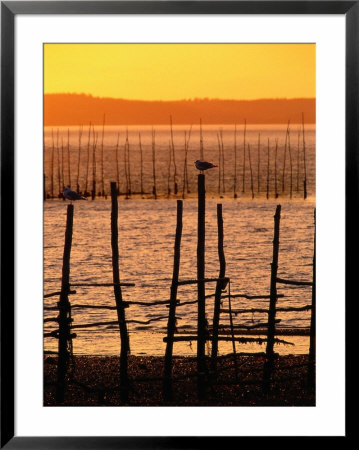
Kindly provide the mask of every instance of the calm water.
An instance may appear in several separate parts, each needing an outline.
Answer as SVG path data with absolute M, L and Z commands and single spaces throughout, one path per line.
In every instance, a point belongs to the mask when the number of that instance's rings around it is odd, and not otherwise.
M 207 192 L 219 194 L 219 173 L 224 173 L 224 181 L 220 180 L 220 192 L 233 195 L 235 180 L 238 196 L 250 196 L 252 183 L 255 197 L 262 197 L 266 195 L 268 181 L 270 195 L 274 196 L 276 180 L 278 192 L 283 196 L 289 196 L 291 184 L 293 197 L 302 198 L 304 173 L 306 170 L 308 195 L 315 196 L 315 125 L 305 125 L 305 153 L 303 149 L 303 136 L 299 124 L 291 124 L 289 136 L 287 136 L 287 125 L 247 125 L 244 137 L 244 124 L 238 124 L 235 132 L 234 125 L 203 126 L 202 131 L 203 154 L 205 159 L 216 164 L 220 162 L 219 146 L 223 147 L 224 161 L 221 170 L 215 169 L 207 178 Z M 44 153 L 45 185 L 47 194 L 57 196 L 62 190 L 62 186 L 69 184 L 75 189 L 91 191 L 94 179 L 96 183 L 95 191 L 109 193 L 109 181 L 119 181 L 120 191 L 125 192 L 130 185 L 132 192 L 141 192 L 141 155 L 139 141 L 141 135 L 143 187 L 145 193 L 152 194 L 153 184 L 153 162 L 152 127 L 141 126 L 117 127 L 111 126 L 107 127 L 97 126 L 93 131 L 88 125 L 82 129 L 82 135 L 79 127 L 61 128 L 45 128 L 44 137 L 45 146 Z M 172 194 L 174 193 L 174 178 L 178 187 L 178 192 L 182 194 L 185 163 L 185 138 L 188 142 L 187 168 L 189 197 L 196 192 L 196 172 L 193 161 L 200 159 L 200 145 L 201 138 L 199 126 L 173 126 L 174 159 L 170 154 L 171 137 L 170 126 L 154 126 L 154 141 L 156 186 L 158 194 L 167 196 L 169 179 Z M 128 150 L 126 153 L 126 136 Z
M 216 206 L 219 201 L 223 206 L 225 255 L 227 263 L 227 276 L 231 277 L 231 292 L 255 295 L 269 294 L 270 266 L 272 256 L 273 220 L 276 204 L 282 204 L 282 210 L 279 265 L 279 277 L 304 280 L 312 280 L 314 198 L 310 197 L 305 201 L 298 199 L 244 199 L 220 198 L 208 192 L 206 216 L 206 277 L 217 277 L 218 273 Z M 174 200 L 133 199 L 119 201 L 119 239 L 121 280 L 135 283 L 135 287 L 122 288 L 124 300 L 139 300 L 147 302 L 169 299 L 173 262 L 173 254 L 176 214 L 176 204 Z M 73 244 L 71 259 L 71 282 L 76 283 L 112 282 L 110 227 L 111 201 L 103 199 L 75 203 Z M 60 290 L 62 260 L 67 204 L 61 200 L 51 200 L 44 203 L 44 293 Z M 131 305 L 126 311 L 127 319 L 144 321 L 161 316 L 162 320 L 146 325 L 129 323 L 131 353 L 136 354 L 164 355 L 165 345 L 162 340 L 167 322 L 168 309 L 164 306 L 144 307 Z M 184 203 L 180 279 L 196 278 L 196 263 L 197 201 L 188 198 Z M 76 331 L 78 336 L 74 341 L 74 353 L 119 354 L 120 344 L 118 326 L 103 327 Z M 73 304 L 116 305 L 112 288 L 78 288 L 77 293 L 70 298 Z M 303 306 L 311 303 L 311 289 L 304 287 L 281 287 L 279 292 L 286 295 L 278 301 L 279 306 Z M 74 325 L 93 322 L 116 320 L 116 311 L 86 310 L 73 309 Z M 178 329 L 196 330 L 196 304 L 178 307 Z M 309 325 L 310 312 L 278 313 L 281 327 L 305 327 Z M 290 337 L 296 347 L 279 345 L 276 350 L 282 353 L 304 353 L 308 351 L 308 338 Z M 257 307 L 268 307 L 268 300 L 248 300 L 238 298 L 232 300 L 232 308 Z M 234 316 L 234 324 L 264 322 L 267 316 L 258 313 Z M 196 286 L 180 286 L 178 294 L 180 300 L 194 300 L 196 296 Z M 196 355 L 195 343 L 174 344 L 174 353 Z M 207 300 L 207 319 L 211 324 L 213 311 L 213 298 Z M 45 350 L 56 350 L 57 340 L 45 338 Z M 251 345 L 237 345 L 237 351 L 265 350 Z M 220 353 L 232 352 L 230 343 L 220 343 Z M 207 187 L 216 178 L 217 174 L 213 171 L 206 174 Z M 206 294 L 214 293 L 215 284 L 206 284 Z M 55 305 L 59 298 L 45 299 L 45 305 Z M 224 325 L 229 323 L 228 315 L 223 314 L 221 320 Z M 45 311 L 45 317 L 55 316 L 53 311 Z M 45 324 L 46 332 L 52 329 L 51 324 Z M 224 307 L 228 306 L 227 299 L 224 299 Z

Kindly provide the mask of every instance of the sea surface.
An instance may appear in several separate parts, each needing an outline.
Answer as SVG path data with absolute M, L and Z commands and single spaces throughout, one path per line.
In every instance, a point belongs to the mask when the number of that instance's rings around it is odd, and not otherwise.
M 315 125 L 305 125 L 304 134 L 301 125 L 276 125 L 242 125 L 189 126 L 163 126 L 95 127 L 45 128 L 44 133 L 44 157 L 45 193 L 47 197 L 58 197 L 65 185 L 71 185 L 72 189 L 90 193 L 95 183 L 96 200 L 75 202 L 73 242 L 71 256 L 71 283 L 112 283 L 110 219 L 111 212 L 110 180 L 119 184 L 119 244 L 121 281 L 135 283 L 135 287 L 123 287 L 123 300 L 149 302 L 169 299 L 173 264 L 174 240 L 176 225 L 176 198 L 184 198 L 180 279 L 196 279 L 197 215 L 197 172 L 193 161 L 202 158 L 219 166 L 206 172 L 206 277 L 217 277 L 219 270 L 217 247 L 217 203 L 223 204 L 226 274 L 231 280 L 231 294 L 269 295 L 270 265 L 272 260 L 273 218 L 277 203 L 282 205 L 279 264 L 278 276 L 283 278 L 312 281 L 315 193 Z M 44 294 L 60 291 L 67 202 L 57 198 L 44 201 Z M 164 355 L 164 339 L 169 309 L 164 305 L 147 307 L 132 305 L 126 309 L 132 354 Z M 117 324 L 76 330 L 77 337 L 73 342 L 74 354 L 118 355 L 120 351 L 120 338 Z M 106 305 L 115 306 L 113 287 L 76 287 L 76 294 L 69 297 L 72 304 Z M 278 306 L 304 306 L 311 303 L 311 288 L 279 285 L 279 293 L 284 294 L 278 301 Z M 73 325 L 117 320 L 116 311 L 73 308 Z M 277 313 L 278 328 L 307 328 L 310 322 L 310 311 L 291 313 Z M 196 332 L 197 314 L 195 303 L 177 308 L 178 331 Z M 308 353 L 308 337 L 291 336 L 287 339 L 296 345 L 276 345 L 278 353 Z M 232 297 L 232 308 L 268 308 L 268 299 L 248 300 Z M 265 323 L 267 314 L 249 313 L 234 316 L 234 325 Z M 196 285 L 179 286 L 178 299 L 183 301 L 196 300 Z M 196 343 L 174 343 L 174 354 L 196 355 Z M 237 344 L 236 351 L 264 351 L 266 347 L 250 344 Z M 57 351 L 57 339 L 44 338 L 44 350 Z M 207 322 L 211 324 L 213 317 L 213 296 L 206 301 Z M 219 342 L 219 352 L 226 353 L 233 351 L 231 342 Z M 44 306 L 56 306 L 58 297 L 44 299 Z M 206 283 L 206 294 L 214 294 L 215 283 Z M 55 323 L 45 322 L 45 333 L 55 329 Z M 221 314 L 221 324 L 229 325 L 229 314 Z M 44 310 L 44 318 L 54 318 L 56 311 Z M 155 172 L 157 201 L 153 194 Z M 304 201 L 304 180 L 306 180 L 307 197 Z M 228 308 L 228 299 L 224 298 L 223 307 Z M 189 182 L 184 182 L 185 171 Z
M 218 202 L 223 205 L 224 234 L 224 248 L 226 260 L 226 274 L 231 280 L 231 294 L 269 295 L 274 218 L 277 203 L 282 205 L 278 277 L 282 278 L 311 281 L 312 277 L 315 202 L 312 196 L 305 201 L 297 199 L 243 199 L 223 198 L 207 195 L 206 206 L 206 278 L 218 277 L 219 263 L 217 249 L 217 223 L 216 210 Z M 135 283 L 135 287 L 123 287 L 123 300 L 149 302 L 169 299 L 173 264 L 174 240 L 176 225 L 176 200 L 119 199 L 119 244 L 121 281 Z M 71 259 L 71 283 L 112 283 L 111 246 L 111 200 L 101 199 L 75 202 L 74 210 L 74 226 Z M 44 204 L 44 294 L 60 291 L 67 202 L 61 200 L 46 200 Z M 132 354 L 164 355 L 165 346 L 163 339 L 166 331 L 168 308 L 164 305 L 148 307 L 132 305 L 126 309 Z M 75 354 L 117 355 L 120 351 L 120 339 L 117 325 L 74 330 L 78 334 L 73 344 Z M 181 251 L 180 280 L 196 278 L 197 216 L 197 200 L 185 198 L 183 208 L 183 231 Z M 113 287 L 76 287 L 76 294 L 69 297 L 72 304 L 104 305 L 115 306 Z M 278 306 L 304 306 L 311 303 L 311 288 L 279 285 L 279 294 L 285 294 L 278 301 Z M 73 308 L 73 325 L 106 321 L 117 321 L 116 311 Z M 290 313 L 277 312 L 278 328 L 304 328 L 310 325 L 310 311 Z M 177 308 L 178 331 L 196 332 L 197 312 L 195 303 Z M 283 353 L 306 353 L 308 349 L 308 337 L 291 337 L 285 340 L 294 342 L 295 346 L 278 345 L 276 351 Z M 247 300 L 243 298 L 232 298 L 232 308 L 268 308 L 268 299 Z M 251 325 L 266 322 L 266 314 L 259 313 L 234 315 L 234 324 Z M 178 299 L 183 301 L 196 300 L 196 285 L 179 286 Z M 174 354 L 196 355 L 196 344 L 187 342 L 174 344 Z M 237 351 L 265 351 L 264 346 L 237 344 Z M 207 321 L 211 324 L 213 317 L 213 296 L 206 301 Z M 56 350 L 57 339 L 45 338 L 44 350 Z M 232 351 L 231 343 L 220 343 L 220 354 Z M 58 296 L 44 299 L 44 306 L 56 306 Z M 214 294 L 215 283 L 206 283 L 206 294 Z M 229 315 L 222 313 L 220 323 L 229 326 Z M 55 324 L 45 322 L 45 332 L 53 330 Z M 44 317 L 54 317 L 57 312 L 45 310 Z M 138 323 L 157 318 L 161 319 L 147 324 Z M 223 299 L 223 307 L 228 308 L 228 299 Z
M 158 196 L 179 195 L 192 198 L 196 193 L 197 173 L 193 163 L 198 159 L 203 159 L 220 166 L 207 177 L 207 193 L 244 197 L 248 196 L 258 198 L 279 194 L 284 197 L 304 198 L 304 179 L 308 196 L 315 196 L 315 125 L 305 125 L 304 133 L 301 125 L 250 125 L 242 123 L 235 125 L 172 126 L 172 131 L 169 125 L 120 127 L 110 126 L 56 128 L 46 127 L 44 131 L 44 167 L 46 196 L 56 197 L 63 192 L 63 186 L 70 185 L 73 189 L 83 192 L 110 195 L 109 181 L 117 181 L 121 193 L 141 193 L 141 186 L 145 197 L 152 197 L 154 185 Z

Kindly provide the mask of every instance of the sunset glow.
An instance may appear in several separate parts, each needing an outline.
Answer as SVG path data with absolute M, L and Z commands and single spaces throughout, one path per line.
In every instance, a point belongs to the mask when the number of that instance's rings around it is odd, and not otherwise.
M 241 99 L 245 100 L 264 98 L 315 98 L 315 44 L 44 44 L 44 93 L 83 93 L 95 96 L 145 100 L 175 100 L 200 98 Z

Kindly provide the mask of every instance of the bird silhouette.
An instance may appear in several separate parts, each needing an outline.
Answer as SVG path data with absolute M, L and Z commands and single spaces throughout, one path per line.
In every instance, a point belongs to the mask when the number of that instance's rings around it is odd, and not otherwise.
M 75 200 L 87 200 L 87 199 L 78 193 L 74 191 L 71 190 L 69 186 L 67 186 L 64 190 L 63 195 L 64 193 L 64 197 L 70 200 L 71 202 Z
M 217 167 L 217 166 L 209 162 L 197 160 L 195 163 L 196 168 L 202 172 L 208 169 L 212 168 Z

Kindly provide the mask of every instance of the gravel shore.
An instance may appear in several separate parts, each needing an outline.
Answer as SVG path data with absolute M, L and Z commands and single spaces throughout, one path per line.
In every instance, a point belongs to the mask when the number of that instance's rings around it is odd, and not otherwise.
M 173 401 L 165 402 L 162 394 L 164 358 L 151 356 L 129 356 L 128 367 L 130 382 L 129 399 L 127 403 L 121 403 L 119 385 L 120 362 L 119 357 L 75 356 L 70 366 L 65 397 L 64 406 L 315 406 L 315 390 L 307 385 L 308 355 L 289 355 L 276 357 L 270 392 L 263 394 L 262 383 L 264 356 L 258 355 L 227 355 L 218 358 L 217 376 L 209 374 L 205 400 L 199 400 L 197 394 L 196 358 L 190 357 L 173 357 Z M 55 395 L 57 368 L 57 357 L 45 356 L 44 361 L 44 406 L 56 406 Z

